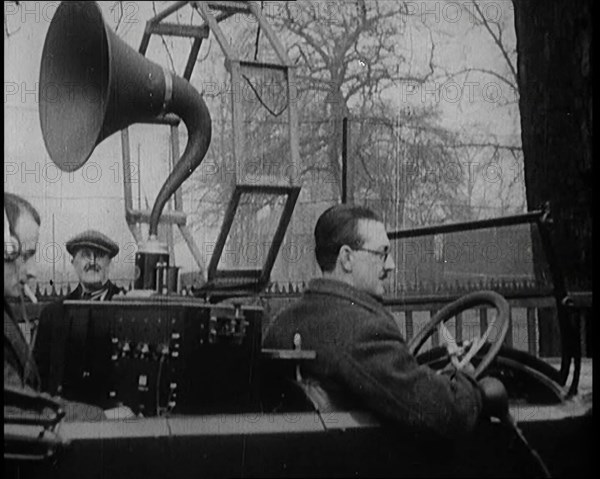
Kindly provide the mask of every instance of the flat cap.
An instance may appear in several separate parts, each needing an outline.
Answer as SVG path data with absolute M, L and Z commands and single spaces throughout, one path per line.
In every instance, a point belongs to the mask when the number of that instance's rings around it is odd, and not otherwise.
M 78 248 L 85 247 L 95 248 L 108 253 L 110 258 L 112 258 L 118 254 L 119 248 L 117 244 L 105 235 L 95 230 L 87 230 L 66 241 L 66 250 L 73 256 L 75 255 Z

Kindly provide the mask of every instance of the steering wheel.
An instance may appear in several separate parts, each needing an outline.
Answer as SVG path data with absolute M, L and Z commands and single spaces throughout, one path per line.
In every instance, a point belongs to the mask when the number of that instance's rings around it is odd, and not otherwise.
M 480 291 L 465 295 L 441 309 L 434 315 L 428 324 L 415 335 L 408 345 L 410 351 L 415 357 L 427 340 L 435 331 L 440 326 L 444 328 L 444 323 L 459 313 L 476 306 L 487 305 L 493 306 L 498 313 L 495 319 L 489 323 L 487 330 L 478 338 L 473 341 L 469 350 L 456 365 L 459 369 L 467 364 L 484 345 L 493 329 L 497 329 L 499 335 L 475 369 L 475 377 L 479 378 L 498 354 L 507 334 L 509 326 L 509 314 L 510 308 L 508 303 L 504 297 L 494 291 Z M 463 348 L 459 347 L 448 331 L 444 329 L 443 335 L 447 345 L 455 350 L 457 355 L 464 353 Z M 453 354 L 449 351 L 448 356 L 452 359 Z

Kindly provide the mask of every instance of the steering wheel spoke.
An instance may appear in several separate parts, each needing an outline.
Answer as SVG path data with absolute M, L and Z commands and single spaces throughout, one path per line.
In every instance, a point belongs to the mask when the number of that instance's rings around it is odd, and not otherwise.
M 467 364 L 471 362 L 471 361 L 483 346 L 487 340 L 482 336 L 480 336 L 471 342 L 468 352 L 462 357 L 459 364 L 461 368 Z

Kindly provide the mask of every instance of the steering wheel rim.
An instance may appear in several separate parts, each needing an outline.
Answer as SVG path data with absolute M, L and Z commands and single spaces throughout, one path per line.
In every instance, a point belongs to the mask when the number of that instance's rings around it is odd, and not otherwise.
M 479 338 L 489 336 L 489 332 L 499 323 L 499 335 L 497 339 L 491 346 L 489 350 L 485 356 L 475 369 L 475 377 L 479 378 L 498 354 L 508 332 L 509 326 L 509 322 L 510 306 L 503 296 L 493 291 L 478 291 L 463 296 L 442 308 L 432 317 L 428 324 L 419 331 L 411 340 L 408 346 L 412 355 L 416 356 L 421 347 L 434 332 L 437 328 L 439 324 L 447 321 L 459 313 L 476 306 L 487 305 L 493 306 L 498 313 L 495 319 L 489 323 L 487 329 Z M 486 343 L 482 342 L 477 351 Z

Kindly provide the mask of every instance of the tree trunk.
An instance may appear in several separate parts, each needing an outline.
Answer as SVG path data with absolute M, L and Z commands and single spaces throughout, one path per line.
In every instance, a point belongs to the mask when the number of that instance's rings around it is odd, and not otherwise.
M 531 210 L 549 200 L 554 221 L 552 237 L 559 264 L 564 274 L 567 290 L 591 290 L 592 278 L 592 218 L 591 213 L 592 169 L 592 85 L 591 52 L 592 32 L 591 0 L 541 2 L 537 0 L 514 0 L 518 58 L 518 77 L 523 150 L 525 159 L 525 179 L 527 202 Z M 556 334 L 554 322 L 540 316 L 540 339 Z

